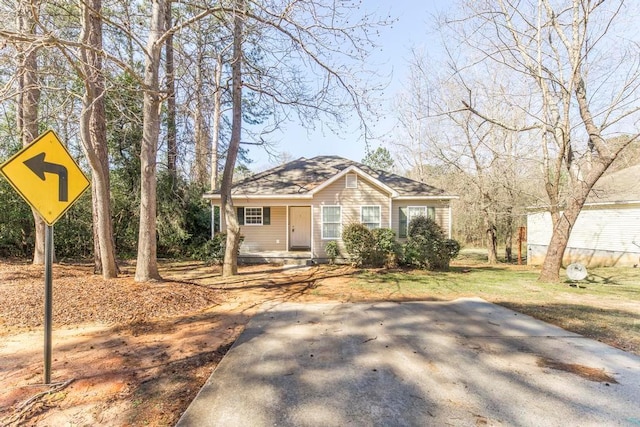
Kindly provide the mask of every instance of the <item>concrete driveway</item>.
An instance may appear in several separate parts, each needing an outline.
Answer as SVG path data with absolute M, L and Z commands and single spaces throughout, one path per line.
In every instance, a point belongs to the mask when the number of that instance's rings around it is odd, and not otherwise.
M 249 322 L 245 330 L 224 358 L 178 423 L 179 427 L 192 426 L 471 426 L 480 425 L 565 426 L 640 425 L 640 357 L 624 352 L 496 305 L 475 298 L 443 302 L 367 303 L 355 304 L 307 304 L 289 303 L 267 306 Z

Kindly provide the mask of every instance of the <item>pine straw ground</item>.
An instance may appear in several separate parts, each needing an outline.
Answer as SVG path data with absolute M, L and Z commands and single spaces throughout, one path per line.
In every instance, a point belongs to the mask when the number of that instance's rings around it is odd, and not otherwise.
M 219 268 L 193 263 L 163 264 L 161 271 L 166 281 L 155 283 L 136 283 L 133 279 L 133 266 L 124 264 L 120 278 L 107 281 L 93 274 L 92 266 L 83 264 L 55 264 L 53 270 L 53 344 L 52 385 L 43 386 L 43 267 L 22 263 L 0 261 L 0 425 L 138 425 L 169 426 L 175 423 L 258 307 L 265 301 L 305 300 L 306 295 L 321 281 L 334 276 L 347 276 L 354 271 L 349 268 L 326 269 L 314 268 L 298 273 L 273 266 L 242 267 L 241 275 L 231 280 L 221 280 Z

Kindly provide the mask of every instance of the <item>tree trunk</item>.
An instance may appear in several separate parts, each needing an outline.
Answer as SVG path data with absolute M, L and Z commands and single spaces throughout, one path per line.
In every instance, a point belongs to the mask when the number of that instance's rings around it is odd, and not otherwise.
M 506 224 L 505 247 L 505 257 L 507 262 L 510 263 L 514 260 L 512 255 L 513 251 L 512 246 L 513 248 L 513 225 L 514 219 L 513 214 L 513 210 L 511 207 L 507 207 Z M 512 193 L 509 195 L 513 197 Z
M 195 90 L 195 95 L 196 99 L 194 113 L 194 134 L 195 144 L 194 181 L 200 186 L 204 188 L 206 186 L 209 176 L 207 169 L 208 155 L 208 149 L 210 138 L 203 109 L 205 103 L 203 100 L 203 81 L 202 70 L 204 59 L 201 50 L 198 55 L 196 67 Z
M 214 111 L 213 114 L 212 136 L 211 159 L 211 179 L 210 186 L 211 190 L 216 190 L 218 187 L 218 168 L 219 158 L 218 160 L 220 125 L 221 116 L 222 94 L 221 80 L 222 72 L 222 56 L 218 54 L 215 73 Z
M 172 34 L 167 37 L 165 44 L 165 55 L 166 61 L 165 65 L 167 100 L 167 166 L 168 172 L 171 178 L 172 186 L 175 188 L 177 176 L 177 141 L 176 118 L 175 84 L 174 61 L 173 36 Z M 172 0 L 166 0 L 165 11 L 166 28 L 170 28 L 172 24 Z
M 490 223 L 485 223 L 486 227 L 487 247 L 488 260 L 488 264 L 493 265 L 497 264 L 497 243 L 496 228 L 494 224 Z
M 82 30 L 80 38 L 83 45 L 91 48 L 81 48 L 81 67 L 85 84 L 85 93 L 83 97 L 83 109 L 81 113 L 81 122 L 80 131 L 83 147 L 92 171 L 92 196 L 94 239 L 98 240 L 94 242 L 95 256 L 95 270 L 102 272 L 103 278 L 107 279 L 117 277 L 118 270 L 113 242 L 113 228 L 111 214 L 109 169 L 105 108 L 104 97 L 105 91 L 101 57 L 98 53 L 102 48 L 102 33 L 101 10 L 102 0 L 88 0 L 82 3 Z
M 102 274 L 102 263 L 100 251 L 99 236 L 98 229 L 97 225 L 99 221 L 97 213 L 98 209 L 97 204 L 97 197 L 95 191 L 96 185 L 92 176 L 92 183 L 91 187 L 92 197 L 92 226 L 93 224 L 92 232 L 93 236 L 94 270 L 94 274 Z
M 580 200 L 575 200 L 564 212 L 560 217 L 554 228 L 553 232 L 538 280 L 542 282 L 559 282 L 560 278 L 559 273 L 562 266 L 564 253 L 570 236 L 571 231 L 580 212 L 584 203 L 584 199 Z
M 241 137 L 242 115 L 242 54 L 243 18 L 241 14 L 244 10 L 244 0 L 236 0 L 236 14 L 234 20 L 233 44 L 232 79 L 232 125 L 231 138 L 228 149 L 221 187 L 221 201 L 225 216 L 227 235 L 225 254 L 223 266 L 223 277 L 237 275 L 237 262 L 239 243 L 239 226 L 231 194 L 233 175 Z
M 165 15 L 164 0 L 153 0 L 150 30 L 147 42 L 145 60 L 143 110 L 143 133 L 140 156 L 141 160 L 141 183 L 140 212 L 137 259 L 135 281 L 140 282 L 156 280 L 161 280 L 157 264 L 156 219 L 157 207 L 157 177 L 156 168 L 160 123 L 160 111 L 161 103 L 159 91 L 159 75 L 161 44 L 159 42 L 164 29 L 164 19 Z
M 572 177 L 571 198 L 566 208 L 554 225 L 553 232 L 538 280 L 542 282 L 559 282 L 560 278 L 560 270 L 562 266 L 564 253 L 567 246 L 571 231 L 593 186 L 607 169 L 619 151 L 628 144 L 623 144 L 611 150 L 612 154 L 607 158 L 600 157 L 591 164 L 591 168 L 584 180 Z
M 40 89 L 38 79 L 37 52 L 35 48 L 25 43 L 25 45 L 18 45 L 18 68 L 17 72 L 18 78 L 18 88 L 17 127 L 23 146 L 27 146 L 39 135 L 38 122 L 38 110 L 40 95 Z M 34 228 L 35 240 L 33 260 L 33 264 L 44 265 L 45 223 L 37 212 L 32 209 L 32 213 L 34 220 Z M 31 34 L 35 34 L 35 25 L 31 12 L 32 3 L 22 0 L 17 0 L 17 7 L 18 11 L 17 18 L 17 31 Z

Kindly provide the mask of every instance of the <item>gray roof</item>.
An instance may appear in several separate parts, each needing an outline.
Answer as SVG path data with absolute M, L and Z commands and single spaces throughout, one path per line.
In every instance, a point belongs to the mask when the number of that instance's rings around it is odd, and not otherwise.
M 586 203 L 606 203 L 619 202 L 640 201 L 640 165 L 636 165 L 628 168 L 623 169 L 601 177 L 596 183 L 587 199 Z
M 451 198 L 456 196 L 448 194 L 444 191 L 424 183 L 380 170 L 374 169 L 360 163 L 336 156 L 319 156 L 310 159 L 302 158 L 290 162 L 251 176 L 233 185 L 233 194 L 270 196 L 271 195 L 302 195 L 310 192 L 317 187 L 349 167 L 354 166 L 397 192 L 399 196 L 417 196 Z M 220 194 L 218 191 L 209 194 Z

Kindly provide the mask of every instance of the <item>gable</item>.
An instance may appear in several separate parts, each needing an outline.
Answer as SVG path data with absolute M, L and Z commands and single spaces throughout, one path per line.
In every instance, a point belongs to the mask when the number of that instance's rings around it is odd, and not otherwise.
M 327 187 L 342 181 L 343 188 L 357 189 L 357 184 L 360 179 L 379 188 L 380 190 L 393 197 L 397 196 L 397 192 L 383 183 L 368 174 L 357 167 L 352 165 L 327 180 L 323 183 L 319 185 L 310 193 L 315 194 Z M 353 184 L 354 180 L 349 178 L 355 176 L 355 186 L 348 188 L 348 184 Z

